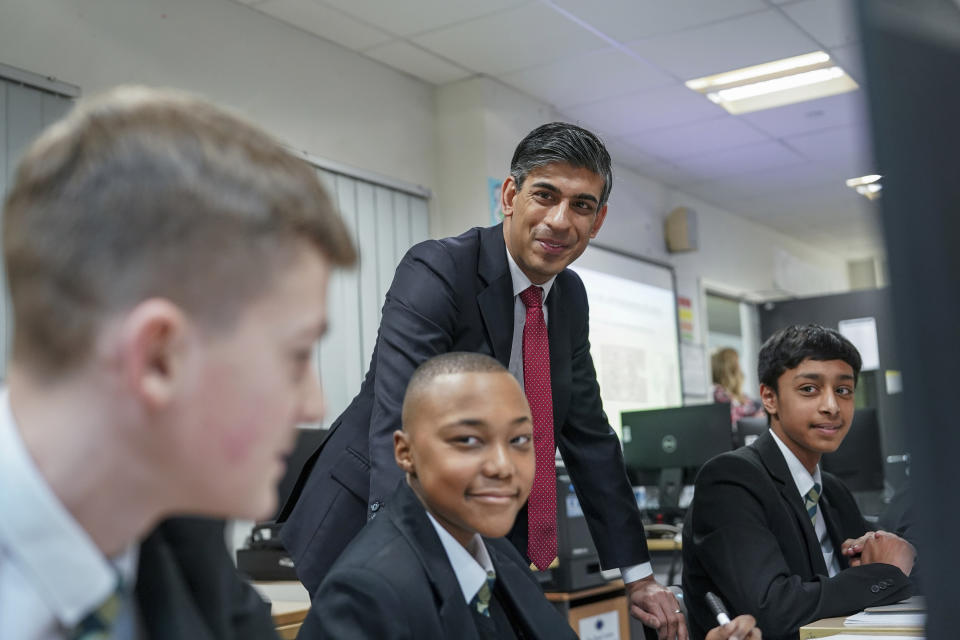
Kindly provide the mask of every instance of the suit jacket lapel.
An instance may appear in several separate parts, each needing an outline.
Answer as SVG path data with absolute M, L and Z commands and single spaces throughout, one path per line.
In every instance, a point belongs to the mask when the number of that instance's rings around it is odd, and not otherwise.
M 388 513 L 400 532 L 405 536 L 430 580 L 445 638 L 478 639 L 476 627 L 469 609 L 463 597 L 462 591 L 438 536 L 427 516 L 423 506 L 405 481 L 391 499 Z
M 548 603 L 544 597 L 535 591 L 535 587 L 531 583 L 526 592 L 521 585 L 529 584 L 530 580 L 521 567 L 500 555 L 492 545 L 487 544 L 487 548 L 494 566 L 497 577 L 497 583 L 506 593 L 512 604 L 512 610 L 518 617 L 523 625 L 523 632 L 528 637 L 542 637 L 547 631 L 555 628 L 557 615 L 553 605 Z M 539 597 L 537 601 L 533 601 L 530 597 L 530 593 L 536 593 Z
M 548 328 L 548 335 L 550 354 L 551 383 L 553 399 L 553 411 L 555 430 L 557 434 L 564 421 L 569 401 L 572 382 L 569 318 L 570 310 L 562 309 L 562 272 L 556 278 L 547 298 Z
M 186 582 L 170 549 L 159 533 L 154 533 L 144 541 L 141 546 L 135 595 L 147 635 L 152 639 L 189 638 L 199 640 L 213 640 L 213 636 L 209 633 L 207 621 L 203 618 L 191 593 L 191 588 Z
M 509 366 L 510 353 L 513 339 L 513 311 L 514 307 L 512 279 L 509 270 L 501 224 L 481 230 L 478 264 L 478 275 L 480 279 L 480 286 L 477 298 L 489 342 L 492 346 L 494 357 L 505 366 Z
M 807 547 L 807 555 L 810 560 L 810 567 L 813 574 L 827 575 L 827 571 L 822 550 L 813 525 L 785 459 L 769 431 L 758 438 L 752 446 L 757 450 L 768 472 L 775 481 L 783 500 L 789 505 L 797 521 L 797 525 L 801 531 Z

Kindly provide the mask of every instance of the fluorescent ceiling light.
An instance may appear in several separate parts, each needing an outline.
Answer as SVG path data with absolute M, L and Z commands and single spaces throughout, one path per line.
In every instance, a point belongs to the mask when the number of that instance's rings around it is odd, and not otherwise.
M 852 188 L 860 194 L 871 200 L 878 198 L 882 189 L 882 186 L 879 181 L 882 176 L 873 174 L 846 180 L 846 186 Z
M 722 106 L 733 115 L 795 103 L 854 90 L 859 86 L 823 51 L 811 53 L 691 80 L 685 83 L 687 87 L 706 95 L 710 100 Z

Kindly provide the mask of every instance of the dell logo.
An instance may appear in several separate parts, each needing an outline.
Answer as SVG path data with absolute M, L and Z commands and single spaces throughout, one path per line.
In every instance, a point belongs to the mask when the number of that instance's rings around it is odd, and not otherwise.
M 672 435 L 668 434 L 662 438 L 661 445 L 662 451 L 669 454 L 675 452 L 677 447 L 677 442 L 676 438 Z

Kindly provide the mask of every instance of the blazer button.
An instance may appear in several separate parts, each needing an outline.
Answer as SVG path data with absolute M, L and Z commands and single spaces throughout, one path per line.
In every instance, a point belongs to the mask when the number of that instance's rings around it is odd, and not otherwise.
M 875 584 L 876 585 L 872 585 L 870 589 L 872 593 L 877 593 L 880 591 L 880 587 L 879 586 Z
M 370 505 L 370 509 L 372 512 L 376 512 L 380 509 L 381 505 L 380 501 L 375 501 Z

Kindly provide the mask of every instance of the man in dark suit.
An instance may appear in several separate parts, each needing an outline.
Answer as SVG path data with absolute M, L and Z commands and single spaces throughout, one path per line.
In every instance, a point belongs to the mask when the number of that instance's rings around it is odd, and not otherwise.
M 399 425 L 402 395 L 413 370 L 430 356 L 451 351 L 472 351 L 494 356 L 523 383 L 538 428 L 538 473 L 528 508 L 520 514 L 509 539 L 542 570 L 556 557 L 554 447 L 558 446 L 579 497 L 603 566 L 622 568 L 634 615 L 669 638 L 687 635 L 674 595 L 653 581 L 640 514 L 626 476 L 620 445 L 602 409 L 596 376 L 589 349 L 587 299 L 581 280 L 566 267 L 579 257 L 604 223 L 612 178 L 609 153 L 593 134 L 571 124 L 553 123 L 538 127 L 519 143 L 501 193 L 504 223 L 491 228 L 475 228 L 457 237 L 421 243 L 410 250 L 399 265 L 384 304 L 379 333 L 370 368 L 356 398 L 332 426 L 327 440 L 308 463 L 281 518 L 286 518 L 281 535 L 302 580 L 312 595 L 341 551 L 370 517 L 375 517 L 402 478 L 393 460 L 392 434 Z
M 913 589 L 910 577 L 915 555 L 912 545 L 891 533 L 874 531 L 861 515 L 852 494 L 837 478 L 819 468 L 820 455 L 837 450 L 850 426 L 854 409 L 854 389 L 862 360 L 853 345 L 835 330 L 813 325 L 788 327 L 769 337 L 758 355 L 762 402 L 770 418 L 770 430 L 750 445 L 712 459 L 700 470 L 683 534 L 683 584 L 692 637 L 701 639 L 714 620 L 703 598 L 709 590 L 720 596 L 733 612 L 755 615 L 767 639 L 796 639 L 799 627 L 818 619 L 854 613 L 869 606 L 887 604 L 910 596 Z
M 15 327 L 5 389 L 0 390 L 0 638 L 22 640 L 179 639 L 230 640 L 274 636 L 268 609 L 230 564 L 220 521 L 169 520 L 179 514 L 258 519 L 276 509 L 276 485 L 299 422 L 322 420 L 322 393 L 309 356 L 325 325 L 325 293 L 330 268 L 354 260 L 354 248 L 314 170 L 251 124 L 201 100 L 175 92 L 125 86 L 83 103 L 42 135 L 25 154 L 5 203 L 2 235 Z

